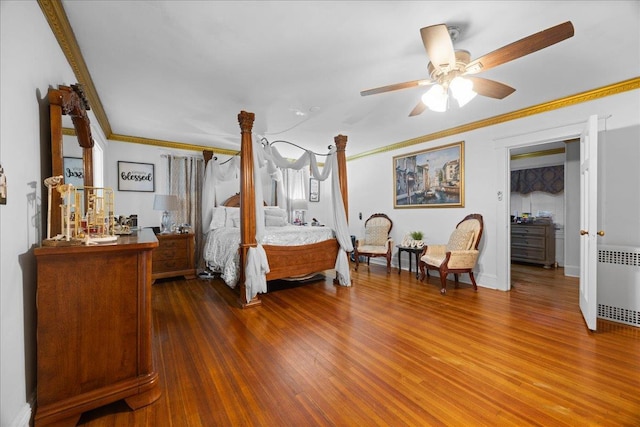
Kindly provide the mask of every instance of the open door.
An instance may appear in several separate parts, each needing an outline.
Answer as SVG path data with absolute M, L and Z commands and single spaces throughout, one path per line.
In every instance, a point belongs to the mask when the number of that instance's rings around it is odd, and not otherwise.
M 595 332 L 597 321 L 597 237 L 605 233 L 597 231 L 597 182 L 598 164 L 597 160 L 598 148 L 598 127 L 597 116 L 590 116 L 580 139 L 580 230 L 580 308 L 583 314 L 587 327 Z

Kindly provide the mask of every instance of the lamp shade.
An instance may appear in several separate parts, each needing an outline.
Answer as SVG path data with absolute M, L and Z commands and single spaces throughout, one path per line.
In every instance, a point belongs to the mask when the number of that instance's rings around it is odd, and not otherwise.
M 291 202 L 291 209 L 294 210 L 307 210 L 308 208 L 308 203 L 306 199 L 293 199 Z
M 477 94 L 473 89 L 473 81 L 457 76 L 451 82 L 449 87 L 452 93 L 453 97 L 457 100 L 460 107 L 462 107 L 474 98 Z
M 165 211 L 173 211 L 177 210 L 178 206 L 178 200 L 176 195 L 155 195 L 154 202 L 154 210 Z
M 427 91 L 422 97 L 422 101 L 430 110 L 438 112 L 443 112 L 447 110 L 447 105 L 448 95 L 443 86 L 439 84 L 435 84 L 432 88 Z

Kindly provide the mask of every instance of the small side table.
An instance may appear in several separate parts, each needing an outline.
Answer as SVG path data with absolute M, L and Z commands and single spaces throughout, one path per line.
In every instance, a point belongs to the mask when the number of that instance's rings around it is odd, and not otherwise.
M 179 276 L 183 276 L 187 279 L 192 279 L 196 277 L 195 257 L 195 233 L 184 233 L 182 234 L 172 233 L 166 234 L 156 234 L 159 245 L 153 252 L 152 257 L 152 283 L 158 279 Z
M 419 267 L 419 256 L 422 252 L 423 248 L 421 247 L 408 247 L 400 245 L 396 245 L 398 252 L 398 274 L 400 274 L 402 269 L 401 268 L 401 256 L 402 252 L 409 252 L 409 272 L 413 271 L 412 270 L 412 254 L 415 258 L 416 264 L 416 278 L 420 277 L 419 276 L 418 265 Z

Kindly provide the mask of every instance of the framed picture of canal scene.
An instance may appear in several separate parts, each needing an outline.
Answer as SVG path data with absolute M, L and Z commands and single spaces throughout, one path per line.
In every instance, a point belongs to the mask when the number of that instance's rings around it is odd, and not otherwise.
M 394 177 L 394 208 L 464 207 L 464 141 L 456 143 L 393 157 Z

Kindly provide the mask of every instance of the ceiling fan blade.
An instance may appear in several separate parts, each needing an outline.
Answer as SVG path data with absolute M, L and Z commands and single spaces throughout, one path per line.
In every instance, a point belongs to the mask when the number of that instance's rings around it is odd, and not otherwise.
M 450 34 L 445 24 L 440 24 L 422 28 L 420 31 L 424 46 L 431 63 L 438 72 L 444 68 L 448 70 L 455 66 L 456 62 L 455 54 Z
M 417 80 L 401 83 L 394 84 L 385 86 L 362 91 L 360 92 L 361 96 L 365 96 L 370 95 L 387 92 L 404 89 L 421 86 L 425 86 L 433 84 L 434 82 L 430 80 L 426 80 Z
M 473 90 L 480 95 L 492 98 L 498 99 L 502 99 L 509 95 L 515 91 L 515 89 L 505 84 L 495 81 L 479 77 L 473 76 L 465 76 L 465 78 L 471 80 L 473 83 Z
M 409 115 L 409 117 L 411 117 L 416 116 L 420 114 L 426 109 L 426 105 L 421 101 L 419 101 L 419 102 L 414 108 Z
M 486 70 L 527 55 L 557 43 L 573 36 L 574 34 L 574 28 L 571 22 L 566 22 L 539 32 L 519 40 L 496 50 L 472 61 L 466 67 L 466 74 L 474 74 Z

